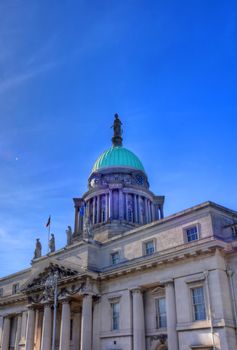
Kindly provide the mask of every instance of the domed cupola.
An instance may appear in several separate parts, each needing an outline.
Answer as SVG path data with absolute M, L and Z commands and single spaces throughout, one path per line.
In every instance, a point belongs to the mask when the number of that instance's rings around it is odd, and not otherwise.
M 131 151 L 124 147 L 122 143 L 122 124 L 117 113 L 115 115 L 113 126 L 114 134 L 112 138 L 112 147 L 102 153 L 95 162 L 88 180 L 88 190 L 83 197 L 74 199 L 75 207 L 75 222 L 74 237 L 93 235 L 94 239 L 101 241 L 108 239 L 112 236 L 126 231 L 138 226 L 150 223 L 163 217 L 163 210 L 164 196 L 155 196 L 149 189 L 149 183 L 142 163 L 138 157 Z M 79 214 L 83 212 L 83 216 Z
M 109 182 L 119 182 L 122 184 L 128 184 L 128 183 L 149 188 L 147 177 L 142 163 L 138 157 L 131 151 L 126 148 L 122 146 L 122 124 L 119 118 L 118 114 L 115 114 L 115 118 L 113 126 L 114 131 L 114 135 L 112 138 L 112 146 L 101 154 L 97 159 L 94 164 L 91 174 L 88 180 L 88 187 L 93 188 L 97 187 Z

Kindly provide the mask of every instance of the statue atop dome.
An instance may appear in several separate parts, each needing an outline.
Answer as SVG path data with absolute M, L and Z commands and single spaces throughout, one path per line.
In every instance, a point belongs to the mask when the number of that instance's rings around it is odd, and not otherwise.
M 121 128 L 122 123 L 119 118 L 118 114 L 116 112 L 115 117 L 115 119 L 112 127 L 114 130 L 114 135 L 112 139 L 113 146 L 122 146 L 122 126 Z

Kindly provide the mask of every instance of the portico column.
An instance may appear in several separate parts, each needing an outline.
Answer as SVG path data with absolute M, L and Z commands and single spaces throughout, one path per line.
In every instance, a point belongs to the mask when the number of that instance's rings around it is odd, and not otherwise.
M 178 344 L 178 338 L 176 328 L 177 319 L 176 314 L 176 313 L 175 292 L 173 280 L 167 280 L 169 281 L 165 281 L 165 288 L 166 304 L 167 324 L 168 345 L 168 348 L 173 350 L 177 350 L 179 349 Z
M 60 340 L 60 345 L 59 349 L 62 350 L 69 350 L 70 346 L 70 305 L 68 300 L 64 300 L 62 304 L 62 312 L 61 321 Z
M 133 302 L 133 349 L 136 350 L 145 350 L 145 331 L 144 312 L 143 297 L 142 292 L 140 288 L 136 288 L 132 290 Z
M 86 294 L 83 296 L 82 311 L 82 315 L 81 334 L 81 350 L 91 350 L 92 344 L 92 295 L 90 294 Z
M 4 317 L 3 326 L 2 343 L 2 345 L 1 350 L 7 350 L 9 349 L 10 333 L 10 318 L 8 317 Z
M 19 344 L 21 336 L 21 328 L 22 316 L 20 313 L 17 317 L 17 328 L 16 333 L 15 346 L 15 350 L 18 350 L 19 348 Z
M 28 314 L 27 322 L 26 335 L 26 343 L 25 350 L 33 350 L 34 344 L 34 338 L 35 320 L 35 310 L 32 308 L 34 307 L 29 307 Z
M 73 315 L 73 333 L 72 331 L 73 340 L 72 338 L 73 344 L 76 344 L 76 349 L 79 349 L 80 347 L 81 328 L 81 310 L 77 310 Z
M 52 325 L 52 316 L 51 305 L 49 304 L 45 304 L 44 309 L 43 322 L 42 339 L 41 346 L 41 350 L 49 350 L 51 349 Z

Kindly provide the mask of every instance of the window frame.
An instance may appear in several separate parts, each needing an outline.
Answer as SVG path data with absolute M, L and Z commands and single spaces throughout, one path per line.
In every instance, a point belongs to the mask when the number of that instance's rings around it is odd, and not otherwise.
M 200 240 L 201 236 L 200 224 L 198 223 L 195 223 L 191 224 L 187 226 L 183 227 L 183 231 L 184 241 L 186 243 L 190 243 L 195 242 L 199 240 Z M 196 233 L 197 235 L 197 239 L 189 240 L 188 237 L 188 230 L 192 229 L 193 228 L 195 227 L 197 231 Z
M 15 282 L 12 286 L 12 295 L 14 295 L 20 292 L 20 285 L 18 281 L 16 284 Z
M 153 255 L 156 251 L 156 242 L 155 238 L 150 238 L 152 239 L 149 239 L 145 241 L 143 241 L 143 255 L 145 256 L 149 256 Z M 153 252 L 149 253 L 147 253 L 147 244 L 151 243 L 152 241 L 153 247 Z
M 112 265 L 114 266 L 119 264 L 120 262 L 120 253 L 119 251 L 115 251 L 111 253 L 110 256 L 111 265 Z M 117 255 L 117 263 L 114 259 L 114 256 Z
M 119 331 L 120 329 L 120 316 L 121 312 L 120 301 L 119 299 L 115 299 L 115 300 L 110 301 L 111 313 L 111 331 Z M 118 312 L 117 310 L 118 316 L 116 317 L 114 317 L 114 308 L 116 304 L 118 307 Z M 117 324 L 117 327 L 115 327 L 115 324 Z M 118 323 L 115 323 L 116 322 Z
M 166 299 L 165 295 L 161 295 L 155 298 L 155 314 L 156 322 L 155 320 L 156 328 L 157 329 L 167 329 L 167 318 L 166 303 Z M 159 305 L 159 301 L 164 298 L 165 306 L 165 326 L 161 326 L 160 318 L 163 317 L 164 317 L 164 314 L 161 314 L 160 312 Z
M 189 286 L 190 292 L 191 310 L 192 318 L 192 322 L 200 322 L 207 321 L 208 319 L 207 307 L 206 296 L 206 292 L 205 285 L 202 283 L 197 283 L 199 284 L 194 284 Z M 202 288 L 203 294 L 203 303 L 205 315 L 205 318 L 200 319 L 196 319 L 195 314 L 195 308 L 193 294 L 193 290 L 198 288 Z

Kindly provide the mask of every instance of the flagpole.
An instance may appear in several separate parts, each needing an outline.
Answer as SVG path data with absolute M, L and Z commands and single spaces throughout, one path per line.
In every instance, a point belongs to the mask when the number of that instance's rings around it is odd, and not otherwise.
M 51 219 L 51 215 L 49 215 L 48 224 L 48 254 L 50 251 L 49 245 L 50 237 L 50 233 Z
M 49 223 L 48 230 L 48 254 L 50 249 L 49 248 L 50 232 L 50 225 Z

